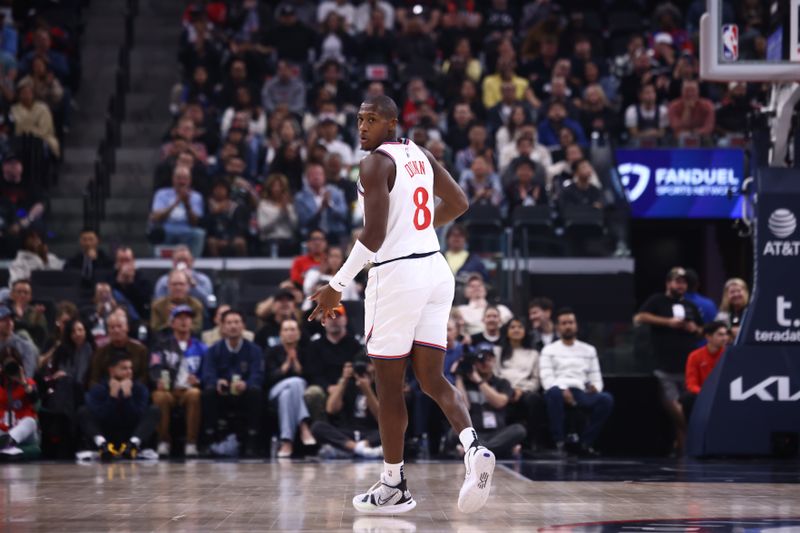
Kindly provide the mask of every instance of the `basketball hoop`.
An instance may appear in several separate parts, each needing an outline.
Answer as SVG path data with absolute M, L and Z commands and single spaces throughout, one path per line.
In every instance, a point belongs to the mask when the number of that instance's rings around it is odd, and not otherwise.
M 793 111 L 800 98 L 800 0 L 788 0 L 788 33 L 782 27 L 770 37 L 771 53 L 776 54 L 768 60 L 740 60 L 737 26 L 722 21 L 722 0 L 706 0 L 706 12 L 700 19 L 700 44 L 699 63 L 701 80 L 724 82 L 738 81 L 747 82 L 767 82 L 772 84 L 769 105 L 761 111 L 767 117 L 770 127 L 771 147 L 769 157 L 770 166 L 786 166 Z

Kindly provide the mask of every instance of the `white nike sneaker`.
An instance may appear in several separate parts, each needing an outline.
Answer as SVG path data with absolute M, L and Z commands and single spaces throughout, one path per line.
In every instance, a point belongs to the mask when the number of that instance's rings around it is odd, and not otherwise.
M 352 502 L 355 509 L 360 512 L 370 514 L 396 514 L 408 512 L 416 507 L 416 501 L 412 498 L 410 493 L 407 489 L 406 481 L 404 478 L 398 486 L 391 486 L 384 483 L 381 479 L 366 492 L 353 498 Z
M 470 447 L 465 453 L 464 460 L 466 471 L 465 477 L 459 494 L 458 505 L 459 510 L 465 513 L 473 513 L 481 509 L 485 504 L 490 493 L 493 473 L 495 466 L 495 454 L 485 447 L 479 445 Z

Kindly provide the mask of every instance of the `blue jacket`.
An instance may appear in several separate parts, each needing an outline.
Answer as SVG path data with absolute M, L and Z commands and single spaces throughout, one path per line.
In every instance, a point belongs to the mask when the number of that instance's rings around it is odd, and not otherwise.
M 718 311 L 717 307 L 712 300 L 696 292 L 687 292 L 684 297 L 694 303 L 700 310 L 703 323 L 708 323 L 716 319 Z
M 218 379 L 224 379 L 230 382 L 233 375 L 238 373 L 247 384 L 248 388 L 262 388 L 264 380 L 264 356 L 262 350 L 254 343 L 245 339 L 240 340 L 242 344 L 237 352 L 233 353 L 228 348 L 226 342 L 222 339 L 211 346 L 205 356 L 202 367 L 202 380 L 204 389 L 215 389 Z
M 547 118 L 539 124 L 538 131 L 538 137 L 537 142 L 547 147 L 560 145 L 558 132 Z M 560 127 L 567 127 L 572 130 L 575 135 L 577 144 L 587 147 L 587 140 L 582 127 L 578 122 L 565 117 Z
M 341 235 L 348 232 L 348 224 L 349 210 L 343 193 L 337 186 L 326 185 L 325 190 L 330 193 L 330 206 L 320 213 L 315 200 L 315 195 L 308 186 L 295 196 L 295 206 L 301 230 L 306 233 L 313 229 L 318 228 L 327 234 Z
M 194 337 L 190 338 L 186 350 L 182 350 L 179 343 L 172 332 L 168 331 L 159 337 L 150 355 L 150 376 L 152 383 L 157 383 L 161 378 L 161 372 L 166 369 L 170 375 L 170 387 L 189 388 L 188 377 L 190 373 L 200 380 L 203 378 L 201 372 L 203 360 L 208 349 L 201 341 Z
M 125 398 L 121 394 L 115 398 L 110 397 L 109 378 L 105 379 L 90 388 L 86 395 L 86 404 L 88 409 L 95 418 L 101 421 L 112 422 L 116 420 L 125 423 L 140 418 L 145 412 L 148 407 L 149 392 L 146 386 L 136 381 L 133 382 L 131 397 Z

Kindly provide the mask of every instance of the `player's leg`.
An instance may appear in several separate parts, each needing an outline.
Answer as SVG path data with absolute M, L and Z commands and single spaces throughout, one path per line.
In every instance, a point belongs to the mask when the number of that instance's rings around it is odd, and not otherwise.
M 379 427 L 384 454 L 385 463 L 398 464 L 403 461 L 404 436 L 408 425 L 408 416 L 404 394 L 405 373 L 407 357 L 395 360 L 372 359 L 376 374 L 376 385 L 379 404 Z
M 454 279 L 443 256 L 437 254 L 431 257 L 425 270 L 430 281 L 429 299 L 422 310 L 414 332 L 414 347 L 412 351 L 412 366 L 422 389 L 436 401 L 458 434 L 462 445 L 466 451 L 464 458 L 466 473 L 459 495 L 458 506 L 463 513 L 477 512 L 486 502 L 489 495 L 495 463 L 495 454 L 480 444 L 476 433 L 472 426 L 466 401 L 443 376 L 443 366 L 447 326 L 454 293 Z
M 379 413 L 378 420 L 384 455 L 384 467 L 380 481 L 363 494 L 356 496 L 352 502 L 357 511 L 374 514 L 393 514 L 407 512 L 417 505 L 407 488 L 403 470 L 403 442 L 408 419 L 403 389 L 405 378 L 406 360 L 413 342 L 414 326 L 419 318 L 420 308 L 412 305 L 398 305 L 398 302 L 413 302 L 418 299 L 415 286 L 409 283 L 410 273 L 393 264 L 375 268 L 370 271 L 365 302 L 365 328 L 367 352 L 375 367 Z
M 404 437 L 408 422 L 408 417 L 403 390 L 405 378 L 406 357 L 391 359 L 372 358 L 376 374 L 376 384 L 379 407 L 379 427 L 384 456 L 384 469 L 380 480 L 365 493 L 357 495 L 353 500 L 353 505 L 357 511 L 373 514 L 395 514 L 410 511 L 417 505 L 408 490 L 403 470 L 403 451 Z
M 415 375 L 422 391 L 438 404 L 454 431 L 459 434 L 465 429 L 472 426 L 468 409 L 465 401 L 459 392 L 443 375 L 443 368 L 445 352 L 439 349 L 426 346 L 419 344 L 415 344 L 412 353 L 411 364 Z

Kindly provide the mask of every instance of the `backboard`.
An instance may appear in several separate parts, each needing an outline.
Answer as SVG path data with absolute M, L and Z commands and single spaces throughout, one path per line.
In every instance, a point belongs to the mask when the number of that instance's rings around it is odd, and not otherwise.
M 702 79 L 713 81 L 759 81 L 776 83 L 800 81 L 800 0 L 759 0 L 763 5 L 768 24 L 765 47 L 753 47 L 753 34 L 737 24 L 735 20 L 729 20 L 724 12 L 722 0 L 706 0 L 706 12 L 700 19 L 700 75 Z

